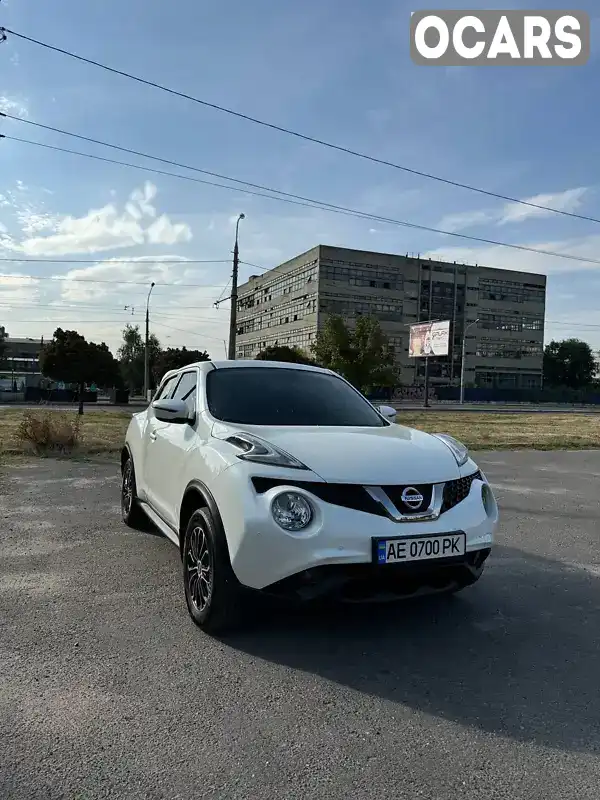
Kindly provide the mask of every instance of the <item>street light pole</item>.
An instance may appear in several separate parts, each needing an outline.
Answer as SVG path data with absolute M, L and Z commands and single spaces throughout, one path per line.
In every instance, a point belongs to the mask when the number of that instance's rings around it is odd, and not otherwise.
M 479 322 L 479 319 L 478 319 L 468 324 L 465 328 L 463 332 L 462 347 L 461 368 L 460 383 L 460 404 L 462 405 L 464 402 L 464 383 L 465 369 L 466 347 L 466 335 L 468 330 Z
M 236 221 L 235 240 L 233 258 L 232 286 L 231 297 L 230 323 L 228 357 L 231 360 L 235 360 L 236 354 L 237 311 L 238 278 L 239 256 L 238 238 L 239 226 L 240 221 L 246 218 L 242 212 Z
M 144 363 L 144 395 L 146 402 L 150 401 L 149 392 L 150 394 L 149 386 L 150 382 L 149 365 L 149 307 L 150 297 L 155 284 L 156 283 L 152 282 L 148 294 L 146 307 L 145 330 L 145 340 Z

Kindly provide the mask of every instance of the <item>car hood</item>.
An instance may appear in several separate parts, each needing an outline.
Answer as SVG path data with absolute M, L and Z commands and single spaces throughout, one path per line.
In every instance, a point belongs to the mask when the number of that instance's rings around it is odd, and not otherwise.
M 293 427 L 230 425 L 219 423 L 214 426 L 212 436 L 222 439 L 236 432 L 246 431 L 284 450 L 302 462 L 325 481 L 373 485 L 415 484 L 442 482 L 461 477 L 461 472 L 452 453 L 442 441 L 421 431 L 395 424 L 381 428 Z

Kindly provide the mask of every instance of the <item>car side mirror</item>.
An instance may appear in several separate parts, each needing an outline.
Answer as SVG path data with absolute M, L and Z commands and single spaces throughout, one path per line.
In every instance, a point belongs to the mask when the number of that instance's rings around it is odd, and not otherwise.
M 391 422 L 395 422 L 396 416 L 397 416 L 397 412 L 394 408 L 383 405 L 379 405 L 378 409 L 381 415 Z
M 158 400 L 153 402 L 151 406 L 156 418 L 160 421 L 178 424 L 193 424 L 195 418 L 195 414 L 189 410 L 188 406 L 184 401 L 180 400 L 168 399 L 170 400 Z

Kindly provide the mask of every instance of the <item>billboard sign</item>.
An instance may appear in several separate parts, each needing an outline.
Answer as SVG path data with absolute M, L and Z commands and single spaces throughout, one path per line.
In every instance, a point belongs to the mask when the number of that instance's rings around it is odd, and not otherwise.
M 410 326 L 409 353 L 409 357 L 447 356 L 449 352 L 449 342 L 450 320 L 445 321 L 420 323 Z

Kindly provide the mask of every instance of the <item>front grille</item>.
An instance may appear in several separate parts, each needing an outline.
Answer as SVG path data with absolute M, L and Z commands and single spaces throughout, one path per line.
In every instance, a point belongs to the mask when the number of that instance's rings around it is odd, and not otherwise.
M 278 486 L 291 486 L 303 489 L 311 493 L 327 503 L 383 517 L 387 516 L 385 509 L 370 495 L 362 485 L 325 483 L 256 477 L 251 478 L 256 493 L 262 494 Z M 432 484 L 422 485 L 407 484 L 381 487 L 401 514 L 408 516 L 425 512 L 431 503 L 433 488 Z M 468 496 L 473 480 L 482 477 L 479 471 L 470 476 L 447 482 L 444 489 L 441 513 L 449 510 L 459 504 Z M 417 509 L 412 509 L 401 501 L 402 491 L 408 486 L 417 489 L 423 496 L 423 504 Z
M 450 510 L 464 500 L 465 500 L 469 493 L 474 480 L 482 478 L 481 473 L 478 471 L 469 476 L 447 482 L 444 487 L 443 498 L 441 513 Z
M 416 514 L 422 514 L 427 511 L 431 503 L 433 491 L 433 484 L 424 485 L 406 484 L 407 485 L 381 486 L 386 493 L 398 511 L 402 514 L 408 516 Z M 423 500 L 417 509 L 402 501 L 402 493 L 407 488 L 415 489 L 422 495 Z
M 386 516 L 385 510 L 367 492 L 363 486 L 348 484 L 333 484 L 284 480 L 261 477 L 252 477 L 252 482 L 257 493 L 262 494 L 274 487 L 285 485 L 301 488 L 315 495 L 325 502 L 335 505 L 380 516 Z

